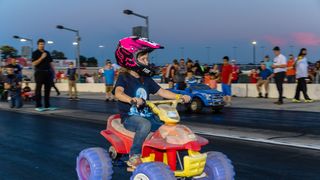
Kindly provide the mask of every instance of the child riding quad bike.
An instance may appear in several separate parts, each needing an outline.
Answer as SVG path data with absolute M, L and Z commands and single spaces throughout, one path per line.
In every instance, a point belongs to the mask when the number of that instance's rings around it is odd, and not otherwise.
M 186 95 L 179 95 L 162 88 L 151 79 L 152 71 L 148 63 L 148 54 L 155 49 L 162 48 L 159 44 L 147 40 L 142 38 L 131 37 L 120 40 L 116 52 L 117 63 L 122 67 L 122 71 L 119 75 L 113 91 L 118 101 L 119 114 L 108 117 L 106 130 L 101 131 L 101 134 L 109 141 L 111 145 L 108 152 L 101 148 L 91 148 L 83 150 L 79 155 L 77 159 L 77 172 L 79 179 L 83 180 L 92 179 L 111 179 L 113 174 L 112 163 L 124 155 L 130 155 L 127 162 L 128 167 L 127 171 L 133 171 L 131 179 L 140 179 L 145 180 L 152 179 L 157 180 L 164 179 L 169 180 L 178 178 L 233 179 L 234 173 L 232 164 L 224 154 L 216 152 L 200 153 L 201 147 L 207 144 L 208 140 L 194 134 L 189 128 L 178 124 L 180 118 L 176 108 L 178 101 L 186 102 L 190 102 L 190 97 Z M 155 94 L 167 99 L 173 99 L 165 101 L 149 101 L 149 94 Z
M 174 100 L 163 100 L 159 101 L 146 101 L 147 106 L 165 123 L 155 132 L 149 134 L 143 145 L 142 156 L 143 163 L 136 168 L 133 172 L 131 179 L 136 180 L 172 180 L 177 178 L 210 179 L 228 180 L 234 178 L 235 173 L 230 160 L 222 153 L 213 151 L 205 153 L 200 152 L 202 146 L 208 144 L 208 140 L 199 136 L 194 134 L 190 129 L 183 125 L 178 124 L 180 120 L 176 107 L 178 102 Z M 134 133 L 127 130 L 122 126 L 119 114 L 108 117 L 107 128 L 100 133 L 109 141 L 111 145 L 108 152 L 102 148 L 96 147 L 83 150 L 79 155 L 77 159 L 77 168 L 78 178 L 82 180 L 101 179 L 111 179 L 113 174 L 112 165 L 113 160 L 119 159 L 120 157 L 129 153 L 132 144 Z

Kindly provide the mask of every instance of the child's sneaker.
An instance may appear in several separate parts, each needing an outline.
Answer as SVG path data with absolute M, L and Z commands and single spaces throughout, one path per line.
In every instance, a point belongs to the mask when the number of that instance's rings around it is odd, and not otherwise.
M 305 103 L 311 103 L 315 101 L 311 99 L 307 99 L 306 98 Z
M 74 100 L 81 100 L 77 97 L 75 97 Z
M 294 98 L 293 100 L 292 98 L 292 102 L 296 103 L 300 103 L 301 101 L 297 99 Z
M 127 165 L 132 168 L 134 169 L 135 168 L 139 165 L 143 163 L 142 162 L 139 154 L 133 154 L 135 155 L 130 155 L 129 158 L 128 162 L 127 160 Z

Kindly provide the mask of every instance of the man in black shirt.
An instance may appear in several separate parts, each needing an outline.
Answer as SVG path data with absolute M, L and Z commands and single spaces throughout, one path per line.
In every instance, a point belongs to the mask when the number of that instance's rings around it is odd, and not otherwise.
M 34 67 L 34 73 L 36 85 L 35 91 L 36 109 L 38 111 L 42 111 L 50 108 L 50 93 L 52 81 L 52 79 L 50 75 L 50 71 L 51 67 L 54 71 L 53 63 L 52 65 L 52 59 L 50 54 L 48 51 L 44 50 L 45 45 L 45 41 L 42 39 L 37 40 L 38 49 L 32 53 L 32 63 Z M 45 109 L 42 108 L 41 97 L 41 93 L 42 85 L 44 85 L 45 91 L 44 97 L 45 101 L 44 100 L 45 105 L 44 107 Z

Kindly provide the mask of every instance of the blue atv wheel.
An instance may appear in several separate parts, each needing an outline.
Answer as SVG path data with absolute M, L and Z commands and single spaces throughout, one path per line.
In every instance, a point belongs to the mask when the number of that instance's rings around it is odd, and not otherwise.
M 205 177 L 199 178 L 196 179 L 198 180 L 234 180 L 235 173 L 234 168 L 231 162 L 231 161 L 227 156 L 220 152 L 216 152 L 212 151 L 207 153 L 207 157 L 206 161 L 205 170 L 204 168 Z
M 84 150 L 80 152 L 79 156 L 77 158 L 77 162 L 76 169 L 78 177 L 81 180 L 108 180 L 112 179 L 113 170 L 112 169 L 112 161 L 110 157 L 108 152 L 102 148 L 96 147 L 92 148 L 89 148 Z
M 169 166 L 165 165 L 164 163 L 158 162 L 151 162 L 149 163 L 144 163 L 138 166 L 133 173 L 130 179 L 131 180 L 176 180 L 175 175 L 174 177 L 174 172 L 170 170 Z

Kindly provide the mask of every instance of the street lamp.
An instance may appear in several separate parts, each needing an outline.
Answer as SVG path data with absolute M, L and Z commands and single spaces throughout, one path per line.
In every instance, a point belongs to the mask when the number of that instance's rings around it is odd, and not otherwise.
M 253 49 L 253 64 L 256 64 L 256 46 L 257 42 L 256 41 L 252 41 Z
M 79 30 L 75 30 L 70 28 L 65 27 L 61 25 L 57 25 L 56 28 L 58 29 L 62 29 L 74 32 L 76 33 L 76 42 L 73 42 L 73 45 L 77 46 L 77 50 L 76 54 L 77 58 L 77 62 L 78 76 L 78 80 L 80 80 L 80 41 L 81 39 L 79 34 Z
M 13 37 L 14 39 L 18 39 L 22 42 L 24 42 L 29 41 L 31 45 L 31 49 L 30 58 L 32 57 L 33 47 L 33 39 L 31 38 L 19 37 L 21 36 L 14 35 Z
M 145 37 L 149 39 L 149 21 L 148 16 L 144 16 L 133 12 L 132 10 L 127 9 L 122 12 L 127 15 L 132 15 L 145 19 L 146 23 L 147 33 L 147 37 Z

